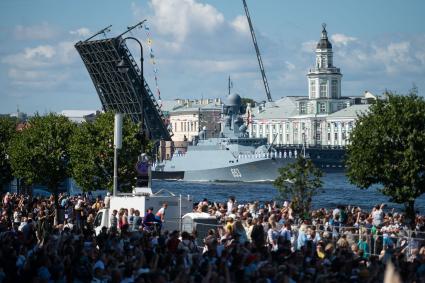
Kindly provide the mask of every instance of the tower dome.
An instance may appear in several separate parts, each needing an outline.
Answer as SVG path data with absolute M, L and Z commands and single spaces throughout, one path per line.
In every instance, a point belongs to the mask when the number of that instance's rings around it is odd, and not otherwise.
M 323 22 L 322 27 L 323 27 L 320 40 L 319 41 L 317 44 L 316 49 L 332 49 L 332 44 L 329 42 L 326 29 L 326 24 L 324 23 Z

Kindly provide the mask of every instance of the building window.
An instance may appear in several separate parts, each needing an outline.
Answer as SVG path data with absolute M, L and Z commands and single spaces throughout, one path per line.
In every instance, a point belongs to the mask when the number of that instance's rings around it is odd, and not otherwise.
M 263 125 L 260 125 L 259 127 L 260 135 L 262 135 L 263 131 Z
M 286 143 L 289 144 L 289 134 L 286 134 Z
M 332 98 L 337 98 L 338 96 L 338 81 L 336 80 L 332 80 Z
M 320 132 L 317 132 L 316 135 L 316 141 L 320 141 L 321 140 L 321 136 Z
M 269 134 L 270 129 L 271 125 L 265 125 L 266 134 Z
M 183 131 L 183 122 L 181 122 L 181 124 L 180 131 Z
M 256 132 L 257 130 L 257 125 L 255 124 L 251 127 L 253 127 L 253 132 Z
M 328 133 L 328 141 L 332 140 L 331 139 L 331 133 Z
M 276 133 L 276 126 L 274 123 L 272 126 L 272 132 L 275 133 Z
M 310 80 L 310 85 L 311 97 L 314 97 L 312 98 L 316 97 L 316 81 L 314 80 Z
M 288 123 L 290 122 L 286 122 L 286 130 L 289 131 L 290 124 Z
M 305 114 L 307 113 L 307 109 L 306 104 L 305 102 L 300 102 L 300 114 Z
M 327 97 L 327 80 L 321 80 L 320 83 L 320 97 Z
M 322 113 L 326 113 L 326 104 L 322 102 L 323 103 L 319 103 L 319 112 Z
M 336 131 L 334 134 L 334 140 L 337 141 L 338 139 L 338 134 Z
M 175 124 L 174 127 L 175 125 L 174 131 L 177 131 L 177 122 L 173 123 Z

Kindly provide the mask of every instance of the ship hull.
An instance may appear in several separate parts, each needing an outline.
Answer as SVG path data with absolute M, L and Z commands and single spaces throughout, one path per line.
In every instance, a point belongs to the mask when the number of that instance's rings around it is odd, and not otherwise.
M 168 180 L 180 180 L 184 179 L 184 171 L 157 171 L 153 170 L 152 173 L 152 177 L 153 179 Z
M 164 179 L 177 180 L 207 182 L 215 181 L 234 182 L 263 182 L 274 181 L 278 175 L 278 169 L 294 161 L 293 158 L 271 158 L 267 159 L 263 159 L 236 165 L 219 168 L 211 168 L 200 170 L 190 169 L 177 171 L 169 170 L 155 170 L 151 172 L 154 179 Z M 309 159 L 311 159 L 316 167 L 326 173 L 337 172 L 343 172 L 346 168 L 344 163 L 345 149 L 307 148 L 305 151 Z M 288 150 L 288 146 L 284 148 L 279 148 L 280 151 Z M 300 149 L 295 147 L 290 150 Z
M 160 179 L 181 179 L 185 181 L 206 182 L 220 181 L 221 182 L 267 182 L 274 181 L 278 175 L 278 169 L 287 165 L 295 160 L 294 158 L 271 158 L 269 159 L 264 159 L 251 162 L 243 163 L 221 168 L 214 168 L 202 170 L 172 171 L 153 171 L 153 178 Z M 183 172 L 183 177 L 181 176 Z M 179 176 L 179 178 L 174 177 Z

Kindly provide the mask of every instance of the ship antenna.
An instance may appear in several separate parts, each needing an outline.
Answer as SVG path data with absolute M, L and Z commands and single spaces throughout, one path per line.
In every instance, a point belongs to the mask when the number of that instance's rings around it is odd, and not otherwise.
M 228 81 L 228 94 L 229 96 L 231 92 L 231 88 L 233 88 L 233 84 L 231 80 L 230 76 L 229 74 Z

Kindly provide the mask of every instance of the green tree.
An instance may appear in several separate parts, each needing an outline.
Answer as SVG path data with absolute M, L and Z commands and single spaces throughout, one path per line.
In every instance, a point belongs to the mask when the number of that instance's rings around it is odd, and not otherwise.
M 319 190 L 322 186 L 322 182 L 321 178 L 323 174 L 318 168 L 316 168 L 310 159 L 306 159 L 301 155 L 299 155 L 295 162 L 291 163 L 284 167 L 279 169 L 279 176 L 274 182 L 274 186 L 278 189 L 281 199 L 290 199 L 292 208 L 294 213 L 302 217 L 309 212 L 311 207 L 312 197 L 317 194 Z
M 51 113 L 45 116 L 41 116 L 37 115 L 29 120 L 26 128 L 15 135 L 9 148 L 12 169 L 15 176 L 22 179 L 27 184 L 41 184 L 46 185 L 49 191 L 53 193 L 55 202 L 56 209 L 58 209 L 58 189 L 61 183 L 67 179 L 70 175 L 69 166 L 68 162 L 69 158 L 68 145 L 74 130 L 75 126 L 68 118 Z
M 369 112 L 361 114 L 351 135 L 351 144 L 348 148 L 346 160 L 349 180 L 354 184 L 364 189 L 376 184 L 381 185 L 383 194 L 390 197 L 391 201 L 404 204 L 407 216 L 412 220 L 415 214 L 415 199 L 425 192 L 425 100 L 417 95 L 414 89 L 408 96 L 389 94 L 387 101 L 378 101 L 370 107 Z
M 9 117 L 0 117 L 0 192 L 4 185 L 5 185 L 12 181 L 13 179 L 12 169 L 10 163 L 10 159 L 8 153 L 8 148 L 11 141 L 13 137 L 16 132 L 17 120 Z
M 113 180 L 113 166 L 114 150 L 113 146 L 114 130 L 114 112 L 108 112 L 99 115 L 94 122 L 85 122 L 78 126 L 71 143 L 70 149 L 71 155 L 72 176 L 79 186 L 85 191 L 90 191 L 100 189 L 105 189 L 112 190 Z M 123 127 L 122 131 L 123 137 L 123 141 L 122 148 L 119 152 L 118 181 L 120 191 L 130 191 L 135 184 L 135 179 L 136 175 L 135 168 L 142 146 L 140 131 L 140 125 L 133 123 L 128 117 L 124 116 Z M 145 152 L 150 152 L 150 147 L 145 145 Z

